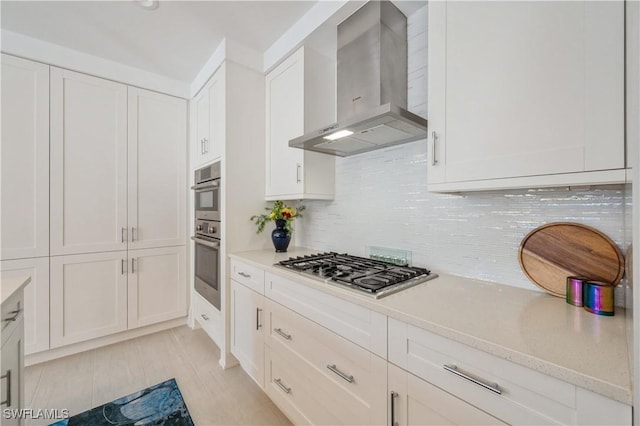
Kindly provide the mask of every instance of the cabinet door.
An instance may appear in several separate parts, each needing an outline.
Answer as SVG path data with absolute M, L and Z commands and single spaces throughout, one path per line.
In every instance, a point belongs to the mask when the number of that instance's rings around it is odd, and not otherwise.
M 51 67 L 51 255 L 123 250 L 127 247 L 126 233 L 127 227 L 127 91 L 124 85 L 78 73 Z
M 186 118 L 186 100 L 140 89 L 129 87 L 128 154 L 128 225 L 129 249 L 184 245 L 186 229 L 186 161 L 187 141 Z
M 462 182 L 588 172 L 603 172 L 624 169 L 624 5 L 622 1 L 604 2 L 436 2 L 430 5 L 429 45 L 430 55 L 429 113 L 430 127 L 435 133 L 435 158 L 438 162 L 429 176 L 430 184 L 441 182 Z M 531 184 L 542 182 L 545 186 L 563 184 L 563 180 L 548 180 L 530 180 Z M 433 150 L 433 135 L 430 141 Z
M 411 425 L 502 425 L 502 422 L 479 409 L 416 377 L 392 364 L 388 364 L 388 382 L 390 411 L 389 409 L 390 424 L 396 424 L 400 426 Z
M 50 257 L 51 295 L 50 309 L 51 315 L 51 347 L 54 348 L 103 336 L 126 330 L 127 326 L 127 251 Z
M 197 166 L 205 165 L 222 156 L 225 139 L 225 65 L 223 64 L 216 72 L 193 100 L 193 119 L 195 122 L 195 138 L 194 142 L 195 164 Z
M 49 257 L 44 257 L 0 262 L 0 266 L 2 279 L 14 276 L 27 274 L 31 276 L 31 281 L 24 289 L 24 347 L 26 355 L 49 349 Z
M 0 171 L 2 213 L 1 222 L 2 231 L 0 252 L 2 259 L 13 259 L 44 256 L 49 256 L 49 66 L 3 54 L 2 59 L 1 100 L 1 137 L 2 151 Z
M 129 329 L 185 316 L 187 315 L 186 246 L 136 250 L 129 251 L 128 306 L 128 325 Z
M 244 370 L 264 389 L 264 333 L 263 326 L 265 319 L 263 314 L 264 300 L 263 296 L 232 280 L 231 285 L 231 352 L 238 359 Z
M 265 197 L 279 196 L 285 199 L 287 195 L 303 193 L 303 168 L 304 151 L 296 148 L 290 148 L 288 144 L 289 140 L 302 135 L 304 131 L 304 50 L 300 49 L 267 75 L 266 80 L 266 186 Z
M 3 409 L 11 409 L 16 410 L 24 408 L 24 350 L 23 327 L 23 321 L 19 320 L 11 335 L 3 344 L 1 350 L 1 364 L 2 368 L 1 373 L 2 379 L 0 383 L 1 389 L 0 400 L 3 401 Z M 22 424 L 19 417 L 6 418 L 3 415 L 2 424 L 7 426 L 12 425 L 18 425 Z

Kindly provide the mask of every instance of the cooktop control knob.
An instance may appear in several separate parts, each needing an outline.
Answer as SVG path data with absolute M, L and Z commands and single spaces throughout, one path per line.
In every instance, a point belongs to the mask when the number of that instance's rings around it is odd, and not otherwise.
M 196 231 L 202 231 L 203 229 L 202 225 L 197 225 L 196 227 Z
M 211 225 L 208 229 L 208 233 L 213 234 L 216 232 L 216 228 L 212 226 Z

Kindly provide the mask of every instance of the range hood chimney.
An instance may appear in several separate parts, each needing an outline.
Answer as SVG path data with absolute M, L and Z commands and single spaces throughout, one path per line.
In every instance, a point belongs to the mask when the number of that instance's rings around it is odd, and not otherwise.
M 343 157 L 426 138 L 427 134 L 427 121 L 407 110 L 407 24 L 405 15 L 388 0 L 371 0 L 338 26 L 337 77 L 337 122 L 289 141 L 289 146 Z

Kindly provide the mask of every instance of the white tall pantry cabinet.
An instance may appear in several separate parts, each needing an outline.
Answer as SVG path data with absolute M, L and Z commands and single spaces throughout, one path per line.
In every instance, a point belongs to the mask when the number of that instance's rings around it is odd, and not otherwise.
M 180 99 L 69 71 L 53 68 L 51 74 L 52 96 L 52 181 L 52 254 L 51 265 L 51 347 L 59 347 L 186 315 L 186 148 L 186 101 Z
M 2 198 L 0 264 L 3 278 L 15 275 L 31 275 L 31 282 L 24 288 L 25 316 L 25 350 L 27 354 L 49 349 L 49 107 L 49 66 L 8 55 L 2 54 L 1 140 L 2 144 L 0 175 L 0 194 Z
M 0 265 L 3 277 L 27 273 L 33 278 L 25 290 L 25 354 L 32 354 L 186 316 L 187 311 L 186 214 L 187 113 L 185 100 L 2 54 L 2 261 Z

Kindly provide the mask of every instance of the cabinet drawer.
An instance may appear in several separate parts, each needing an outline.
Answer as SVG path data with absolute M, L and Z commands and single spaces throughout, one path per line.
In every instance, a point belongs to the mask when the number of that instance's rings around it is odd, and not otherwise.
M 327 425 L 385 424 L 386 404 L 384 400 L 384 392 L 386 388 L 383 383 L 380 387 L 383 394 L 383 402 L 375 409 L 383 414 L 376 417 L 363 405 L 359 399 L 346 392 L 332 381 L 292 352 L 277 347 L 267 348 L 266 367 L 266 384 L 267 394 L 289 415 L 296 424 L 306 423 Z M 293 416 L 289 413 L 295 407 L 295 411 Z M 386 367 L 382 372 L 386 378 Z
M 217 344 L 221 343 L 218 323 L 219 325 L 221 322 L 221 315 L 219 311 L 198 294 L 194 292 L 193 297 L 193 317 L 202 327 L 213 340 Z
M 230 263 L 231 275 L 231 279 L 236 281 L 263 295 L 265 294 L 264 285 L 265 276 L 262 269 L 256 267 L 234 259 L 231 259 Z
M 277 303 L 269 301 L 267 305 L 268 328 L 267 343 L 272 349 L 280 353 L 287 352 L 301 360 L 297 362 L 307 364 L 307 369 L 314 369 L 327 385 L 333 388 L 332 393 L 341 393 L 341 400 L 350 400 L 351 410 L 354 414 L 353 421 L 366 419 L 371 424 L 384 422 L 386 411 L 386 361 L 363 348 L 314 323 Z
M 389 361 L 420 377 L 469 403 L 510 424 L 576 424 L 576 390 L 575 386 L 445 338 L 411 325 L 390 318 L 389 323 Z M 459 372 L 469 375 L 491 386 L 497 386 L 503 394 L 498 394 L 449 371 L 445 370 L 444 365 L 456 366 Z
M 383 358 L 387 357 L 387 317 L 381 314 L 355 304 L 295 282 L 277 275 L 266 272 L 265 277 L 265 295 L 270 299 L 327 328 L 337 334 L 357 344 Z
M 1 332 L 2 338 L 2 345 L 8 339 L 16 328 L 18 324 L 22 324 L 21 322 L 24 317 L 24 298 L 23 291 L 18 291 L 4 302 L 1 307 L 2 328 Z

